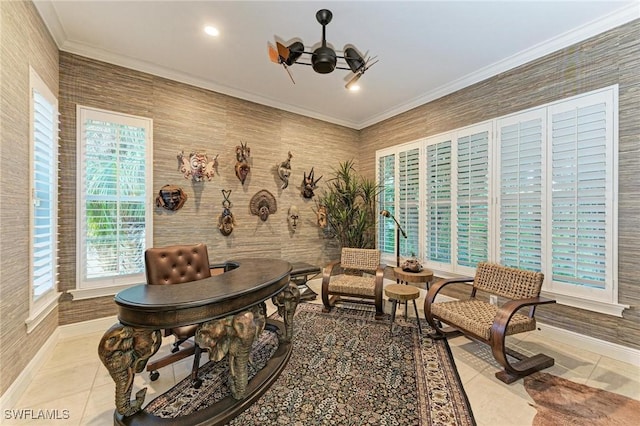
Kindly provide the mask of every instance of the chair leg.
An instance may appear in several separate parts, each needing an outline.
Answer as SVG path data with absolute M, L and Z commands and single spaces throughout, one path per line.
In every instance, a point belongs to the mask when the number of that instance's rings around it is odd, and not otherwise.
M 194 359 L 191 376 L 192 381 L 194 389 L 199 389 L 202 384 L 202 380 L 198 376 L 199 366 L 201 355 L 202 350 L 199 345 L 196 345 L 194 355 Z
M 420 322 L 420 318 L 418 313 L 417 306 L 414 298 L 412 301 L 413 302 L 414 310 L 416 315 L 416 319 L 420 335 L 421 334 L 422 334 L 421 326 Z M 407 303 L 408 305 L 408 302 Z
M 390 329 L 390 333 L 393 337 L 393 328 L 395 320 L 397 304 L 397 300 L 396 299 L 392 299 L 392 311 Z

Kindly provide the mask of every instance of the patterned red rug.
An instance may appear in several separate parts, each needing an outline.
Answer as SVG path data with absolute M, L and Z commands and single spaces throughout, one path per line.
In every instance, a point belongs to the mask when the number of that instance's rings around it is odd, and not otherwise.
M 534 400 L 537 413 L 533 421 L 534 426 L 574 425 L 579 426 L 637 426 L 640 416 L 640 401 L 604 390 L 577 383 L 546 373 L 538 372 L 524 379 L 524 387 Z
M 473 426 L 475 422 L 446 340 L 433 341 L 419 335 L 415 320 L 404 321 L 397 317 L 392 338 L 388 321 L 376 321 L 372 310 L 336 308 L 329 314 L 321 313 L 321 306 L 310 304 L 299 304 L 295 318 L 294 346 L 291 357 L 285 369 L 271 387 L 250 407 L 228 424 L 235 426 L 262 425 L 437 425 Z M 213 403 L 225 393 L 220 391 L 220 377 L 228 373 L 218 371 L 212 362 L 202 366 L 200 376 L 205 380 L 200 390 L 194 390 L 187 379 L 153 401 L 144 409 L 151 414 L 164 417 L 184 414 L 189 400 Z M 422 332 L 429 332 L 429 327 L 424 323 Z

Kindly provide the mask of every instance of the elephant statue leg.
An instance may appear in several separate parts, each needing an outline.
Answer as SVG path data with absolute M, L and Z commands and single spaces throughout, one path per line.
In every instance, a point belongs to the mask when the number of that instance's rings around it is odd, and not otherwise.
M 149 358 L 155 354 L 161 346 L 162 338 L 160 331 L 140 328 L 135 328 L 118 323 L 109 328 L 102 337 L 98 349 L 98 354 L 103 364 L 109 372 L 116 385 L 115 401 L 117 412 L 124 416 L 131 416 L 140 410 L 145 398 L 147 388 L 142 389 L 136 393 L 136 399 L 133 403 L 130 399 L 133 384 L 133 380 L 136 373 L 142 372 Z
M 285 335 L 279 339 L 283 342 L 290 342 L 293 336 L 293 318 L 298 304 L 300 300 L 300 293 L 295 283 L 290 282 L 288 286 L 281 292 L 272 298 L 272 301 L 278 309 L 278 314 L 284 319 L 285 329 Z
M 209 321 L 200 325 L 195 336 L 197 344 L 208 351 L 210 359 L 214 361 L 220 361 L 228 352 L 230 369 L 229 382 L 232 395 L 236 399 L 244 398 L 248 381 L 248 366 L 251 348 L 254 340 L 264 330 L 266 323 L 266 305 L 262 303 L 240 313 L 220 319 Z

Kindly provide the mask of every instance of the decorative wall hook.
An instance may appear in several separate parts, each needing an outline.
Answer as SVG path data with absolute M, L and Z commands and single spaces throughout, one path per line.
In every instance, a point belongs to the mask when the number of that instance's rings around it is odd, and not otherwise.
M 280 163 L 277 167 L 278 176 L 282 180 L 283 184 L 281 185 L 281 189 L 287 188 L 289 182 L 289 178 L 291 173 L 291 168 L 290 161 L 292 157 L 292 154 L 289 150 L 287 160 Z
M 299 211 L 298 207 L 294 206 L 289 207 L 288 216 L 288 221 L 289 225 L 293 231 L 294 233 L 297 228 L 297 226 L 299 218 Z
M 252 198 L 250 202 L 250 210 L 252 214 L 259 216 L 262 221 L 266 221 L 269 215 L 275 213 L 277 210 L 277 205 L 275 197 L 267 190 L 261 190 L 255 194 Z
M 234 217 L 230 210 L 230 208 L 232 205 L 229 199 L 230 193 L 231 195 L 231 190 L 222 190 L 222 192 L 224 199 L 222 203 L 223 207 L 223 211 L 218 218 L 218 227 L 220 231 L 224 236 L 228 236 L 232 233 L 235 223 Z
M 177 156 L 177 158 L 179 163 L 178 170 L 184 174 L 185 179 L 191 179 L 196 182 L 203 181 L 205 177 L 209 180 L 213 178 L 217 164 L 218 155 L 211 161 L 209 161 L 206 153 L 202 152 L 191 152 L 187 160 L 182 150 Z
M 306 171 L 304 174 L 302 185 L 302 195 L 304 198 L 311 199 L 314 195 L 314 191 L 317 187 L 317 183 L 323 176 L 314 181 L 314 171 L 313 166 L 307 178 Z
M 171 211 L 176 211 L 180 209 L 184 204 L 188 198 L 187 194 L 186 194 L 182 188 L 175 185 L 168 185 L 163 186 L 160 190 L 156 199 L 156 206 L 164 208 Z
M 241 141 L 241 145 L 236 146 L 236 157 L 237 161 L 235 167 L 235 171 L 236 175 L 243 185 L 250 171 L 250 166 L 248 162 L 250 155 L 250 149 L 246 144 Z

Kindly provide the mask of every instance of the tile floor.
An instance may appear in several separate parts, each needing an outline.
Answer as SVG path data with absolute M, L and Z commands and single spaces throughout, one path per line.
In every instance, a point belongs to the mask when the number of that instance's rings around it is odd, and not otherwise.
M 98 359 L 97 352 L 98 343 L 103 333 L 99 332 L 76 338 L 70 338 L 61 340 L 15 407 L 4 407 L 0 423 L 8 425 L 38 425 L 49 424 L 72 425 L 111 425 L 114 406 L 114 384 L 107 371 Z M 498 367 L 489 349 L 464 337 L 457 337 L 450 340 L 451 350 L 476 420 L 479 426 L 530 425 L 537 410 L 530 405 L 533 401 L 524 389 L 522 380 L 507 386 L 493 376 Z M 543 352 L 555 358 L 555 365 L 545 371 L 573 381 L 604 389 L 640 400 L 640 365 L 632 365 L 592 353 L 555 341 L 541 341 L 534 332 L 512 337 L 511 344 L 524 353 Z M 160 378 L 154 382 L 150 382 L 146 373 L 136 375 L 133 393 L 144 386 L 148 387 L 146 402 L 172 387 L 175 383 L 190 374 L 191 358 L 160 370 Z M 34 420 L 30 421 L 6 419 L 5 408 L 25 408 L 37 410 L 67 410 L 68 419 L 51 421 Z M 171 341 L 168 337 L 160 351 L 169 351 Z M 319 280 L 311 282 L 311 289 L 319 290 Z M 418 304 L 420 316 L 424 290 Z M 269 315 L 275 309 L 269 304 Z M 403 314 L 403 309 L 399 308 L 398 315 Z M 410 304 L 410 316 L 414 310 Z M 314 303 L 321 303 L 318 298 Z

